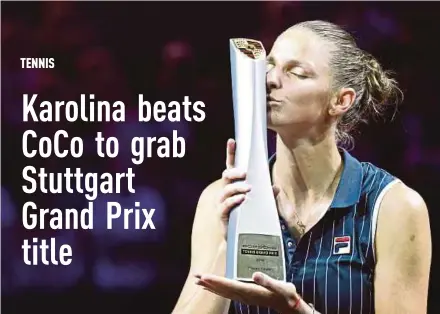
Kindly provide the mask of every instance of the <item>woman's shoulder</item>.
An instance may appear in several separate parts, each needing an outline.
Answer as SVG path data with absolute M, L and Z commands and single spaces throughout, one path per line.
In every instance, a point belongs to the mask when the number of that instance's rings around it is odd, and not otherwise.
M 385 188 L 389 189 L 393 185 L 398 182 L 402 182 L 400 178 L 387 170 L 371 162 L 360 162 L 361 167 L 362 171 L 362 186 L 364 194 L 370 194 L 379 193 Z
M 420 214 L 422 215 L 427 214 L 427 207 L 423 197 L 420 193 L 413 188 L 409 186 L 401 180 L 396 180 L 396 184 L 394 184 L 384 196 L 382 203 L 382 207 L 387 208 L 392 211 L 398 216 L 405 215 L 416 215 Z
M 367 203 L 374 205 L 375 209 L 386 207 L 391 207 L 395 210 L 411 210 L 418 209 L 426 207 L 423 197 L 413 188 L 396 175 L 381 167 L 370 162 L 361 162 L 362 168 L 362 195 L 367 199 Z
M 371 163 L 363 163 L 364 171 L 364 195 L 367 199 L 367 203 L 370 203 L 373 211 L 373 216 L 376 221 L 380 216 L 382 221 L 385 221 L 385 225 L 392 224 L 396 224 L 402 226 L 408 223 L 419 221 L 425 227 L 429 220 L 428 215 L 428 209 L 423 196 L 406 182 L 392 174 L 386 170 Z
M 361 164 L 364 175 L 368 174 L 369 175 L 379 175 L 379 174 L 390 177 L 397 178 L 394 174 L 383 167 L 379 165 L 369 161 L 361 161 L 360 164 Z

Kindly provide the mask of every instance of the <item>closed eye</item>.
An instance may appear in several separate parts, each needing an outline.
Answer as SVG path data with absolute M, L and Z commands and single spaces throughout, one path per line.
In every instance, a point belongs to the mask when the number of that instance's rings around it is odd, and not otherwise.
M 305 79 L 309 77 L 310 75 L 309 71 L 305 70 L 302 66 L 297 65 L 295 62 L 290 62 L 292 63 L 287 64 L 286 69 L 288 72 L 289 73 L 290 73 L 301 79 Z
M 309 77 L 307 75 L 298 73 L 299 72 L 296 68 L 296 71 L 292 70 L 288 71 L 289 74 L 292 74 L 301 79 L 305 79 Z M 300 72 L 302 72 L 301 70 Z
M 301 79 L 305 79 L 309 77 L 305 75 L 299 75 L 301 74 L 290 72 L 299 78 Z

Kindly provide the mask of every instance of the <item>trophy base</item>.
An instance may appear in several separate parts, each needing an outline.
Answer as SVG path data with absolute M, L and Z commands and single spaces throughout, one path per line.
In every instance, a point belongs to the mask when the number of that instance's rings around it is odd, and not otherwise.
M 257 272 L 261 272 L 277 280 L 284 280 L 284 259 L 282 247 L 282 240 L 279 236 L 262 234 L 239 234 L 238 238 L 237 255 L 237 279 L 243 281 L 253 281 L 252 278 L 253 273 Z

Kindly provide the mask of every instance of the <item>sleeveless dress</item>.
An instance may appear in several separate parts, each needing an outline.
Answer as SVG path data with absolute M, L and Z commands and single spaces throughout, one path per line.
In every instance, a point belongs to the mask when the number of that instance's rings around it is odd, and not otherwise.
M 298 292 L 307 303 L 312 303 L 317 311 L 323 314 L 374 314 L 374 300 L 375 234 L 379 206 L 386 191 L 399 180 L 385 171 L 370 163 L 360 162 L 345 150 L 340 150 L 344 163 L 340 181 L 333 201 L 329 209 L 315 226 L 310 229 L 301 239 L 298 243 L 290 235 L 283 220 L 280 218 L 280 225 L 283 231 L 283 235 L 285 251 L 287 280 L 294 284 Z M 246 314 L 275 314 L 275 310 L 256 306 L 251 306 L 233 301 L 229 313 Z M 275 160 L 275 154 L 269 160 L 271 170 Z

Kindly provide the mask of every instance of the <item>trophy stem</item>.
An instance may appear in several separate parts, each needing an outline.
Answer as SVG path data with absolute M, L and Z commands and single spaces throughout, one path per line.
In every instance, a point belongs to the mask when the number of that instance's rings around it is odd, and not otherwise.
M 246 181 L 252 186 L 252 190 L 246 195 L 245 201 L 231 211 L 228 227 L 227 270 L 227 277 L 244 281 L 252 281 L 252 274 L 258 270 L 276 279 L 285 280 L 285 265 L 283 241 L 275 199 L 273 193 L 268 162 L 267 137 L 266 88 L 266 64 L 264 48 L 260 42 L 249 39 L 231 39 L 230 44 L 231 72 L 236 144 L 235 166 L 247 172 Z

